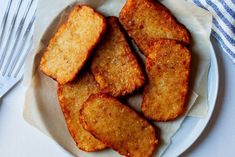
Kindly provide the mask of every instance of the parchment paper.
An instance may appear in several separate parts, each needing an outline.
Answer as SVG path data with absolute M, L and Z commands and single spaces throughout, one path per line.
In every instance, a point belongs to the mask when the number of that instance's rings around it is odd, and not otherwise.
M 73 4 L 75 0 L 46 0 L 39 0 L 37 12 L 37 17 L 35 25 L 34 44 L 36 47 L 28 58 L 24 80 L 25 84 L 29 86 L 26 95 L 24 112 L 23 115 L 26 121 L 43 132 L 45 134 L 57 141 L 61 146 L 77 156 L 84 157 L 100 157 L 121 156 L 110 149 L 95 153 L 87 153 L 79 150 L 76 146 L 68 131 L 62 112 L 58 103 L 56 92 L 56 82 L 42 74 L 38 69 L 38 64 L 40 59 L 41 53 L 47 44 L 50 38 L 56 30 L 58 26 L 64 19 L 68 10 L 70 9 L 69 5 Z M 161 133 L 161 137 L 160 145 L 155 155 L 160 157 L 169 145 L 172 137 L 180 127 L 185 117 L 189 115 L 200 117 L 206 116 L 207 112 L 207 78 L 210 61 L 210 39 L 209 39 L 212 21 L 212 16 L 207 12 L 183 0 L 165 0 L 161 2 L 168 7 L 172 11 L 176 18 L 188 28 L 192 35 L 193 43 L 191 47 L 193 58 L 191 89 L 189 100 L 187 107 L 187 111 L 185 115 L 175 121 L 166 123 L 157 123 L 156 125 Z M 83 3 L 88 4 L 95 8 L 106 16 L 111 15 L 117 16 L 125 2 L 124 0 L 79 0 L 78 3 Z M 138 112 L 142 100 L 141 95 L 137 94 L 127 100 L 128 104 L 135 107 Z M 66 11 L 62 12 L 65 8 L 66 8 Z M 190 112 L 190 110 L 193 105 L 193 108 Z

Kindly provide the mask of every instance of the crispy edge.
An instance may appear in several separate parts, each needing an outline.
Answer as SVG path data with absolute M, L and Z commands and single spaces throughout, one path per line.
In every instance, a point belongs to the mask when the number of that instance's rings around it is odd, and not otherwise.
M 58 82 L 58 83 L 62 85 L 72 81 L 74 80 L 80 71 L 84 66 L 86 62 L 91 54 L 93 50 L 102 38 L 103 34 L 105 34 L 105 33 L 107 29 L 107 23 L 105 17 L 96 11 L 91 7 L 87 5 L 76 5 L 71 11 L 66 22 L 61 25 L 58 30 L 55 34 L 51 39 L 49 42 L 49 43 L 41 58 L 40 64 L 39 67 L 42 72 L 46 75 L 50 77 L 54 80 Z M 82 9 L 82 7 L 87 7 L 93 10 L 93 12 L 103 20 L 102 30 L 100 34 L 100 36 L 96 41 L 90 48 L 87 52 L 86 58 L 85 59 L 82 63 L 80 67 L 78 67 L 77 72 L 69 79 L 65 80 L 61 80 L 58 78 L 44 66 L 46 61 L 45 57 L 45 53 L 50 53 L 48 50 L 49 45 L 50 45 L 56 41 L 57 37 L 61 35 L 66 28 L 66 27 L 68 23 L 68 19 L 71 18 L 71 14 L 74 9 L 78 10 L 78 11 Z
M 69 115 L 68 111 L 65 108 L 66 105 L 65 102 L 60 99 L 59 95 L 62 95 L 63 91 L 63 86 L 65 85 L 59 84 L 57 86 L 57 90 L 58 100 L 62 111 L 66 122 L 66 125 L 70 134 L 73 138 L 74 142 L 75 142 L 77 147 L 81 150 L 88 152 L 94 152 L 102 150 L 108 147 L 105 144 L 100 146 L 93 149 L 86 149 L 80 146 L 80 145 L 75 139 L 75 134 L 73 129 L 71 129 L 66 119 L 67 115 Z M 93 137 L 96 138 L 98 140 L 95 136 Z M 91 74 L 90 74 L 91 76 L 93 75 Z
M 178 27 L 180 27 L 181 31 L 183 31 L 185 35 L 184 36 L 181 40 L 179 39 L 170 39 L 172 40 L 176 40 L 183 43 L 187 45 L 190 45 L 191 43 L 191 35 L 187 28 L 181 23 L 180 23 L 167 7 L 165 6 L 161 3 L 154 0 L 145 0 L 147 2 L 152 4 L 156 9 L 156 5 L 160 6 L 163 10 L 167 14 L 175 21 Z M 128 19 L 132 18 L 134 13 L 136 9 L 135 8 L 135 3 L 140 0 L 127 0 L 120 13 L 119 14 L 119 18 L 121 23 L 124 27 L 127 30 L 126 28 L 126 24 L 127 20 Z M 145 54 L 147 50 L 146 50 L 142 47 L 140 43 L 142 41 L 138 41 L 128 32 L 130 31 L 127 31 L 130 37 L 132 37 L 135 41 L 138 46 L 145 55 L 148 55 L 146 54 Z M 149 47 L 150 46 L 152 45 L 159 40 L 161 40 L 164 38 L 159 38 L 154 41 L 150 41 Z M 130 22 L 132 21 L 127 21 Z
M 162 118 L 157 119 L 150 116 L 146 114 L 145 113 L 143 108 L 147 105 L 144 104 L 144 99 L 146 99 L 147 93 L 146 95 L 148 88 L 149 84 L 147 84 L 144 90 L 143 96 L 143 100 L 141 105 L 141 109 L 144 114 L 145 117 L 150 120 L 162 122 L 172 121 L 175 120 L 184 114 L 186 110 L 185 106 L 188 99 L 189 91 L 189 83 L 191 68 L 191 54 L 189 50 L 185 45 L 180 42 L 175 40 L 163 39 L 164 40 L 160 40 L 154 43 L 154 45 L 148 49 L 149 54 L 151 52 L 152 52 L 155 47 L 156 43 L 158 43 L 158 42 L 162 45 L 167 43 L 169 44 L 173 44 L 173 45 L 177 44 L 184 48 L 188 50 L 189 58 L 189 63 L 187 68 L 185 69 L 188 71 L 187 80 L 185 82 L 185 86 L 187 90 L 183 104 L 182 108 L 181 109 L 177 114 L 171 117 L 166 118 L 168 119 Z M 149 58 L 147 58 L 146 61 L 146 68 L 147 74 L 149 70 L 148 69 L 153 65 L 148 64 L 149 62 L 148 63 Z
M 135 83 L 132 87 L 130 91 L 127 90 L 127 88 L 121 90 L 117 92 L 111 92 L 114 90 L 110 89 L 110 86 L 107 86 L 103 87 L 100 83 L 97 78 L 103 75 L 98 71 L 100 70 L 95 70 L 97 69 L 92 67 L 94 66 L 91 66 L 91 70 L 97 82 L 98 82 L 103 93 L 107 93 L 113 95 L 111 96 L 118 97 L 125 96 L 125 95 L 133 93 L 136 90 L 140 88 L 145 84 L 145 80 L 146 80 L 145 76 L 141 68 L 141 66 L 132 50 L 131 49 L 127 39 L 126 34 L 122 28 L 118 18 L 113 16 L 109 16 L 108 18 L 107 16 L 107 25 L 114 25 L 111 27 L 114 27 L 120 31 L 121 32 L 126 43 L 125 47 L 129 54 L 127 57 L 133 61 L 134 61 L 138 69 L 137 69 L 140 74 L 140 77 L 136 80 L 140 80 L 140 84 L 138 86 L 136 82 Z M 106 33 L 105 35 L 107 36 L 108 34 Z M 104 40 L 103 42 L 105 42 Z
M 81 109 L 80 110 L 80 121 L 84 128 L 85 129 L 90 132 L 93 136 L 100 140 L 109 147 L 113 149 L 119 153 L 119 154 L 124 155 L 128 157 L 132 157 L 128 154 L 121 154 L 121 153 L 118 148 L 108 142 L 103 140 L 104 139 L 99 138 L 95 131 L 88 127 L 87 122 L 86 124 L 85 119 L 83 115 L 84 108 L 90 104 L 88 103 L 94 99 L 101 98 L 103 98 L 114 99 L 120 103 L 119 101 L 112 96 L 111 96 L 107 94 L 101 93 L 97 93 L 99 94 L 92 94 L 83 104 Z M 154 137 L 152 145 L 152 151 L 150 155 L 147 157 L 151 157 L 154 153 L 156 150 L 157 146 L 159 143 L 158 136 L 157 136 L 155 128 L 146 120 L 141 116 L 138 114 L 133 110 L 127 106 L 126 105 L 122 105 L 127 109 L 130 114 L 135 114 L 141 119 L 149 125 L 154 130 L 152 136 L 153 137 Z

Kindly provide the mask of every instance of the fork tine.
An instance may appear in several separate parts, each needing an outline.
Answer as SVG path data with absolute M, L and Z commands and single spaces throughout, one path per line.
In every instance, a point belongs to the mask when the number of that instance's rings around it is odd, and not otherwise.
M 15 25 L 16 19 L 18 15 L 20 8 L 21 5 L 23 0 L 20 0 L 18 4 L 17 5 L 17 10 L 14 15 L 12 20 L 11 23 L 9 30 L 10 33 L 7 39 L 7 41 L 3 51 L 2 55 L 0 59 L 0 71 L 3 66 L 4 60 L 5 59 L 7 50 L 9 46 L 11 37 L 12 37 L 13 31 Z
M 31 36 L 30 41 L 29 47 L 27 49 L 23 57 L 20 62 L 18 67 L 14 75 L 15 79 L 17 77 L 20 71 L 21 70 L 25 60 L 26 60 L 26 56 L 27 57 L 29 52 L 30 52 L 33 41 L 33 36 Z
M 0 50 L 2 48 L 2 44 L 3 38 L 5 34 L 5 28 L 9 14 L 11 3 L 12 5 L 12 0 L 10 0 L 8 3 L 6 11 L 4 15 L 3 20 L 1 26 L 0 42 Z
M 10 64 L 13 56 L 15 52 L 19 42 L 18 43 L 21 34 L 22 28 L 23 30 L 24 23 L 30 9 L 33 2 L 33 0 L 31 0 L 28 4 L 25 11 L 23 16 L 17 29 L 16 36 L 16 38 L 14 38 L 14 42 L 12 43 L 14 43 L 13 47 L 10 52 L 10 54 L 4 68 L 3 73 L 3 75 L 4 77 Z M 23 42 L 22 44 L 24 44 Z
M 24 43 L 26 42 L 29 36 L 29 34 L 31 30 L 35 20 L 35 12 L 33 16 L 33 17 L 30 22 L 23 36 L 21 47 L 19 48 L 19 52 L 17 54 L 14 58 L 13 63 L 11 65 L 10 69 L 8 73 L 9 78 L 10 77 L 12 73 L 13 72 L 18 60 L 19 60 L 20 57 L 22 53 L 22 51 L 25 45 Z M 23 65 L 22 63 L 21 67 Z M 17 68 L 22 68 L 20 67 L 19 67 Z M 15 74 L 18 75 L 18 74 L 19 73 Z

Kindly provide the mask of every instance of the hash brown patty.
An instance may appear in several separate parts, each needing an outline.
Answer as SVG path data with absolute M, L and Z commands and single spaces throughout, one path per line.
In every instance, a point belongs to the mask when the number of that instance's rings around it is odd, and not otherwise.
M 132 93 L 136 89 L 142 86 L 145 81 L 145 77 L 140 67 L 136 58 L 130 48 L 124 34 L 121 30 L 119 20 L 115 17 L 107 17 L 108 28 L 104 38 L 100 43 L 95 53 L 92 61 L 91 70 L 97 82 L 98 82 L 103 93 L 108 93 L 115 97 L 122 96 Z
M 185 109 L 185 105 L 189 88 L 189 79 L 191 59 L 191 55 L 189 50 L 183 45 L 175 41 L 171 40 L 159 40 L 148 50 L 149 54 L 146 61 L 146 69 L 148 77 L 148 83 L 144 90 L 142 106 L 141 107 L 143 112 L 146 117 L 152 120 L 161 121 L 167 121 L 175 119 L 184 113 Z
M 90 132 L 96 137 L 102 141 L 108 146 L 119 152 L 122 155 L 130 157 L 148 157 L 152 156 L 154 151 L 155 151 L 158 140 L 157 140 L 154 127 L 149 124 L 146 120 L 142 118 L 134 111 L 121 103 L 113 97 L 105 94 L 94 94 L 96 95 L 91 95 L 85 103 L 80 111 L 80 119 L 84 128 Z
M 163 5 L 155 0 L 127 0 L 126 4 L 125 4 L 120 13 L 119 16 L 120 21 L 131 38 L 133 38 L 136 43 L 143 53 L 147 56 L 148 52 L 147 51 L 149 47 L 153 45 L 154 42 L 160 39 L 172 39 L 177 40 L 186 44 L 190 44 L 190 34 L 184 26 L 178 22 L 168 9 Z
M 79 79 L 74 82 L 69 83 L 64 85 L 58 85 L 58 97 L 60 104 L 62 110 L 67 124 L 67 126 L 72 136 L 78 147 L 82 150 L 86 151 L 91 152 L 104 149 L 107 146 L 97 139 L 91 134 L 84 129 L 80 123 L 79 119 L 80 109 L 82 105 L 91 94 L 94 94 L 99 92 L 100 91 L 98 85 L 90 72 L 86 73 L 79 77 Z
M 50 41 L 48 46 L 41 59 L 40 65 L 40 69 L 47 75 L 58 81 L 60 84 L 64 84 L 73 80 L 81 69 L 90 55 L 93 49 L 96 45 L 105 31 L 106 29 L 106 21 L 104 17 L 100 14 L 90 7 L 85 5 L 76 5 L 69 14 L 68 19 L 66 23 L 62 24 L 56 33 Z

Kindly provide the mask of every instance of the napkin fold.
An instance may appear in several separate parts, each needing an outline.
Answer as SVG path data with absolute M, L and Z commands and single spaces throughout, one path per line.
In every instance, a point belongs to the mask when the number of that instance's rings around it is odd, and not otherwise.
M 188 0 L 203 8 L 207 10 L 213 15 L 213 19 L 212 34 L 218 41 L 223 49 L 225 53 L 227 53 L 231 59 L 235 64 L 235 1 L 233 0 Z

